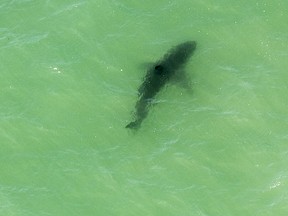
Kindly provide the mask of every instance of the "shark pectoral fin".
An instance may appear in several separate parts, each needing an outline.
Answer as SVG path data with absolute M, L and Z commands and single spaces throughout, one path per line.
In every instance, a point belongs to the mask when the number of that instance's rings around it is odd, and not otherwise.
M 174 74 L 176 75 L 171 79 L 171 83 L 176 84 L 185 89 L 189 91 L 189 92 L 192 91 L 192 87 L 190 78 L 188 77 L 184 71 L 178 71 Z
M 136 120 L 137 121 L 130 122 L 128 125 L 127 124 L 125 128 L 136 129 L 138 129 L 140 126 L 140 122 Z

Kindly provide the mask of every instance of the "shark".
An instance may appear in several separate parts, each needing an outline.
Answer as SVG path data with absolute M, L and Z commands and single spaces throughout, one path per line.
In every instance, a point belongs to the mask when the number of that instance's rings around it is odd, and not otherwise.
M 130 123 L 126 125 L 126 128 L 135 129 L 139 129 L 143 121 L 147 116 L 152 102 L 154 98 L 161 89 L 171 80 L 176 77 L 180 77 L 185 78 L 183 75 L 183 70 L 186 64 L 194 52 L 196 48 L 196 41 L 187 41 L 171 48 L 161 59 L 157 61 L 149 67 L 143 81 L 138 90 L 138 100 L 135 106 L 134 119 Z

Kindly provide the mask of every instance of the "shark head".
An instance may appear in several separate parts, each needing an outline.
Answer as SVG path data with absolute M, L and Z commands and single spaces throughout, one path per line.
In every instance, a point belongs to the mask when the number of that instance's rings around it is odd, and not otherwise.
M 190 57 L 191 57 L 193 53 L 196 48 L 196 42 L 194 41 L 188 41 L 181 44 L 180 44 L 170 51 L 170 55 L 168 57 L 166 61 L 171 63 L 171 67 L 173 67 L 173 69 L 177 69 L 174 67 L 180 67 L 187 62 Z
M 173 48 L 165 55 L 161 61 L 157 63 L 154 69 L 156 73 L 161 75 L 164 73 L 168 75 L 169 76 L 174 74 L 177 70 L 182 68 L 192 55 L 194 51 L 196 48 L 196 42 L 194 41 L 188 41 L 183 43 L 182 43 L 177 46 Z

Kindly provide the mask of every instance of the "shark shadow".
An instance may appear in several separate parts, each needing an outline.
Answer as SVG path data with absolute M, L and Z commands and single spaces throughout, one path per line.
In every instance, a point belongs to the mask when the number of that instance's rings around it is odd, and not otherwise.
M 138 94 L 139 98 L 135 106 L 134 121 L 130 122 L 125 128 L 138 129 L 141 125 L 142 121 L 147 117 L 149 111 L 149 107 L 154 97 L 163 87 L 169 81 L 174 77 L 180 77 L 185 78 L 184 74 L 181 75 L 181 72 L 196 48 L 196 41 L 187 41 L 176 46 L 171 49 L 164 55 L 162 59 L 158 61 L 149 68 L 143 82 L 138 90 Z

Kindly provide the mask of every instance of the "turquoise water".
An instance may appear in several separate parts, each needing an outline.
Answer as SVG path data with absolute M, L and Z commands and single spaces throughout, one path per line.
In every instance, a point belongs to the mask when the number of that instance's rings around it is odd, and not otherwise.
M 0 216 L 13 216 L 114 215 L 163 216 L 175 215 L 202 216 L 283 216 L 288 214 L 288 147 L 288 113 L 287 62 L 288 52 L 288 1 L 263 1 L 193 0 L 171 1 L 93 0 L 48 0 L 44 1 L 26 0 L 0 0 L 0 89 Z M 169 48 L 187 40 L 197 40 L 197 50 L 185 68 L 193 87 L 192 94 L 177 85 L 168 85 L 156 98 L 157 104 L 152 107 L 141 128 L 135 134 L 123 127 L 132 120 L 132 114 L 137 98 L 137 90 L 146 71 L 145 64 L 158 60 Z

